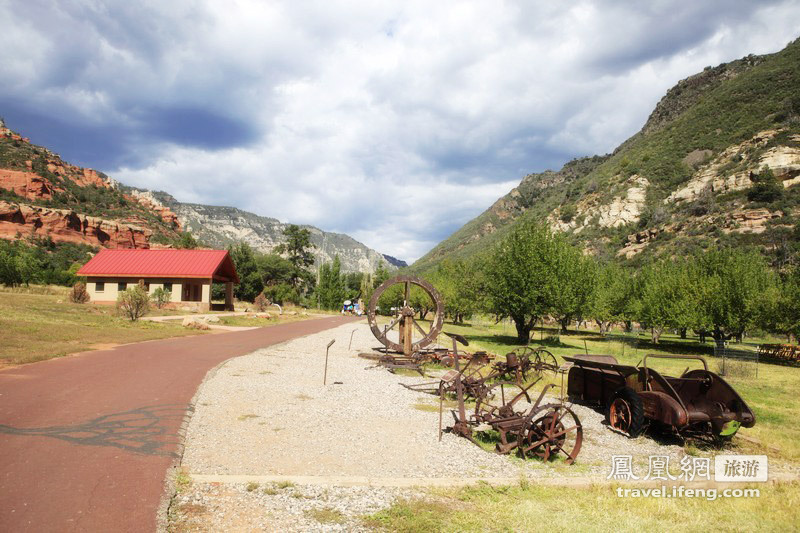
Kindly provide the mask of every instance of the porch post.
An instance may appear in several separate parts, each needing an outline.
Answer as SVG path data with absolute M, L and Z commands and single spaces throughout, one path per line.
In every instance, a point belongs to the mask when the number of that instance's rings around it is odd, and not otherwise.
M 234 311 L 233 298 L 233 282 L 228 281 L 225 285 L 225 298 L 226 310 L 230 311 Z

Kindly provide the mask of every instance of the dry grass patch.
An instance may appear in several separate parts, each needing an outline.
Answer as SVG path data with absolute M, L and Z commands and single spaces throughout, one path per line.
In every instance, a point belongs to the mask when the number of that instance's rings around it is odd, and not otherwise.
M 66 288 L 40 287 L 31 287 L 29 292 L 0 290 L 0 330 L 2 334 L 0 345 L 0 366 L 29 363 L 93 349 L 97 347 L 197 334 L 201 332 L 184 328 L 179 324 L 157 323 L 140 321 L 134 322 L 115 316 L 115 307 L 90 304 L 77 304 L 69 302 Z

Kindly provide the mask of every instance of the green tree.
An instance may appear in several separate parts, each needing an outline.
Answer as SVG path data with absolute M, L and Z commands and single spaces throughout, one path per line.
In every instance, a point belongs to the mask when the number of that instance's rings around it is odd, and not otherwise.
M 590 305 L 590 315 L 598 325 L 601 335 L 605 335 L 613 324 L 627 318 L 628 303 L 632 295 L 633 280 L 631 275 L 614 263 L 607 263 L 598 266 L 597 280 Z
M 181 233 L 178 239 L 174 243 L 175 248 L 182 249 L 197 249 L 200 245 L 193 235 L 187 231 Z
M 552 235 L 547 228 L 536 224 L 531 221 L 523 221 L 504 239 L 493 249 L 485 267 L 486 279 L 487 309 L 501 319 L 508 317 L 514 322 L 517 333 L 517 338 L 520 343 L 527 343 L 532 329 L 538 319 L 549 312 L 552 307 L 551 296 L 553 291 L 550 286 L 554 273 L 551 258 L 556 252 L 557 238 Z
M 754 183 L 748 191 L 747 196 L 748 200 L 755 202 L 771 203 L 784 197 L 784 188 L 782 184 L 774 175 L 773 171 L 768 166 L 764 166 L 760 172 L 751 176 L 751 179 Z
M 286 238 L 285 242 L 276 247 L 275 251 L 279 254 L 286 255 L 293 268 L 291 283 L 296 290 L 301 293 L 313 284 L 313 274 L 308 270 L 315 262 L 314 256 L 311 251 L 315 246 L 311 244 L 310 237 L 310 231 L 293 224 L 287 226 L 283 233 Z
M 234 287 L 234 294 L 238 300 L 252 302 L 257 295 L 262 292 L 264 285 L 259 271 L 255 253 L 248 243 L 242 242 L 229 245 L 228 250 L 241 282 Z
M 549 296 L 551 307 L 550 313 L 559 319 L 562 332 L 566 332 L 570 323 L 573 319 L 583 317 L 590 309 L 597 276 L 597 267 L 593 258 L 584 256 L 580 250 L 569 245 L 561 239 L 554 239 L 553 255 L 549 259 L 551 263 L 551 272 L 550 281 L 547 285 L 551 292 Z
M 345 281 L 341 273 L 341 263 L 337 254 L 332 264 L 324 263 L 320 269 L 320 280 L 317 289 L 320 304 L 323 309 L 340 309 L 345 299 Z
M 773 285 L 774 279 L 762 256 L 756 250 L 723 249 L 707 252 L 695 258 L 693 262 L 697 266 L 698 284 L 701 291 L 696 303 L 699 314 L 700 327 L 709 332 L 718 343 L 735 337 L 739 340 L 747 329 L 757 324 L 763 317 L 766 303 L 765 296 Z
M 694 326 L 699 321 L 696 313 L 697 299 L 697 287 L 691 270 L 686 262 L 682 261 L 661 260 L 646 266 L 641 272 L 637 280 L 637 307 L 636 318 L 644 325 L 650 328 L 652 342 L 657 344 L 664 330 L 669 327 L 683 329 Z
M 463 323 L 465 318 L 470 318 L 480 307 L 480 291 L 479 269 L 475 268 L 474 263 L 459 261 L 444 260 L 439 266 L 433 277 L 433 283 L 442 296 L 445 306 L 445 312 L 455 324 Z M 425 298 L 420 297 L 420 303 L 413 306 L 419 310 L 424 302 L 427 306 L 426 311 L 430 311 L 433 304 L 423 291 L 419 291 Z

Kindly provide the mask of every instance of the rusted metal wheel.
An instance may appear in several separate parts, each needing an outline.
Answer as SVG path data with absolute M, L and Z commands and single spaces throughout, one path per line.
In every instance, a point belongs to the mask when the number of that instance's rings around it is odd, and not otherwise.
M 494 384 L 476 399 L 476 404 L 474 416 L 475 421 L 479 423 L 489 423 L 494 420 L 516 416 L 523 416 L 524 412 L 529 406 L 530 398 L 525 390 L 516 383 L 512 382 L 500 382 Z
M 555 376 L 558 370 L 559 365 L 554 355 L 550 352 L 542 348 L 535 350 L 531 366 L 531 368 L 538 376 Z
M 632 438 L 637 437 L 643 430 L 645 421 L 643 404 L 641 399 L 635 391 L 627 387 L 624 387 L 616 392 L 609 405 L 607 415 L 607 419 L 610 426 Z
M 580 451 L 582 443 L 582 426 L 576 414 L 564 404 L 548 404 L 535 409 L 526 417 L 526 421 L 517 439 L 519 453 L 524 458 L 534 456 L 546 461 L 562 458 L 568 464 L 573 464 Z
M 376 338 L 388 349 L 409 355 L 434 342 L 442 329 L 444 318 L 444 307 L 442 298 L 433 285 L 421 278 L 415 276 L 401 275 L 387 280 L 376 289 L 369 302 L 367 315 L 370 327 Z M 403 286 L 403 304 L 385 330 L 381 329 L 377 322 L 377 307 L 380 296 L 391 287 L 398 284 Z M 428 331 L 415 319 L 415 311 L 410 304 L 410 294 L 412 286 L 416 286 L 422 289 L 432 301 L 435 307 L 435 313 Z M 388 338 L 389 334 L 396 326 L 400 330 L 399 342 L 394 342 Z M 414 341 L 410 340 L 415 330 L 421 337 Z

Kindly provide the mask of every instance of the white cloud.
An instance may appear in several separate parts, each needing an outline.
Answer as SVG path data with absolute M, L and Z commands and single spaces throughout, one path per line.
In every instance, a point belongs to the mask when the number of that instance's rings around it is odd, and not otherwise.
M 71 2 L 58 9 L 35 2 L 14 10 L 0 0 L 0 33 L 13 41 L 0 50 L 0 102 L 22 102 L 88 128 L 117 133 L 120 140 L 109 154 L 97 154 L 103 170 L 131 185 L 167 190 L 182 201 L 233 205 L 265 215 L 347 233 L 383 252 L 412 261 L 509 190 L 526 173 L 558 165 L 573 156 L 607 152 L 640 128 L 660 96 L 680 79 L 704 68 L 751 53 L 775 52 L 796 36 L 800 13 L 794 3 L 662 2 L 639 4 L 585 1 L 566 5 L 466 1 L 420 2 L 235 2 L 122 4 Z

